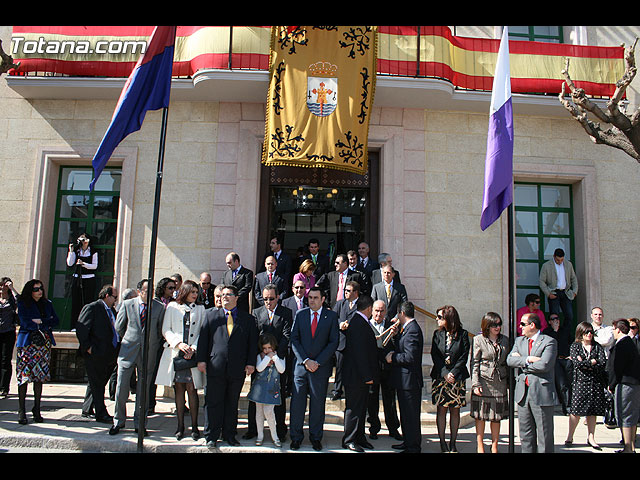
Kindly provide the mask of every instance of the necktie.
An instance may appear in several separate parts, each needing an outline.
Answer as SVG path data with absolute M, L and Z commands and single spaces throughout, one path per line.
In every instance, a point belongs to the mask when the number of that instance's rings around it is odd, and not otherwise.
M 272 324 L 273 320 L 273 318 L 274 312 L 269 310 L 268 312 L 269 318 L 269 323 Z
M 387 299 L 390 300 L 391 294 L 391 288 L 390 284 L 386 284 L 386 291 Z
M 269 276 L 269 283 L 272 283 L 273 277 L 273 275 L 270 271 Z
M 144 302 L 142 305 L 141 313 L 140 311 L 140 316 L 141 326 L 143 330 L 145 328 L 147 313 L 147 306 Z
M 345 274 L 341 273 L 339 276 L 339 282 L 338 289 L 337 300 L 340 300 L 344 298 L 344 283 L 343 279 Z
M 317 257 L 316 255 L 312 255 L 312 259 L 314 264 L 317 264 L 317 260 L 316 256 Z
M 534 341 L 533 339 L 529 339 L 528 342 L 528 352 L 530 355 L 532 348 L 532 346 Z M 525 383 L 528 387 L 529 384 L 528 379 L 528 375 L 525 379 Z
M 115 317 L 112 310 L 111 309 L 107 309 L 108 315 L 110 319 L 111 326 L 113 333 L 112 344 L 115 349 L 117 347 L 118 339 L 118 335 L 115 329 L 115 324 L 114 326 L 115 321 Z
M 302 299 L 297 297 L 296 296 L 297 308 L 300 309 L 302 308 Z
M 314 311 L 313 316 L 314 314 L 313 319 L 311 326 L 311 332 L 313 338 L 315 335 L 316 330 L 318 322 L 318 313 Z
M 227 314 L 227 327 L 228 335 L 230 336 L 232 332 L 234 325 L 233 318 L 231 313 L 230 310 Z

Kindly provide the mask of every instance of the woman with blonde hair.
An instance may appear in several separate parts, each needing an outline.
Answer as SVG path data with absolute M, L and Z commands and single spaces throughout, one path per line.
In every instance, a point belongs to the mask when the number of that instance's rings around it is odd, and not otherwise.
M 302 262 L 299 268 L 299 272 L 295 274 L 292 281 L 292 286 L 298 281 L 303 281 L 305 288 L 305 297 L 307 297 L 310 289 L 315 286 L 316 279 L 314 274 L 316 267 L 312 260 L 308 259 Z

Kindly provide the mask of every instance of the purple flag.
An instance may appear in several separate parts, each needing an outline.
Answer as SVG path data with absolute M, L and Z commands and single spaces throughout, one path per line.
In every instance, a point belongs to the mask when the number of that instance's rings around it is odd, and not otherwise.
M 503 210 L 513 202 L 513 141 L 514 137 L 508 41 L 508 30 L 505 25 L 499 49 L 493 85 L 491 103 L 485 164 L 484 191 L 481 221 L 481 227 L 483 231 L 496 221 L 500 216 Z

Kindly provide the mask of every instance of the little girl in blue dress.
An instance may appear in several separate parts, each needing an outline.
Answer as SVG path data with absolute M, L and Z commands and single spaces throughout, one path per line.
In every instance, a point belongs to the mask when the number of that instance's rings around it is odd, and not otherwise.
M 257 357 L 256 374 L 247 398 L 256 403 L 256 416 L 257 434 L 256 445 L 262 445 L 264 433 L 264 421 L 266 417 L 273 442 L 278 447 L 282 446 L 276 432 L 276 424 L 274 407 L 281 404 L 282 399 L 280 383 L 280 374 L 285 371 L 285 360 L 278 357 L 276 353 L 277 347 L 277 341 L 272 334 L 262 334 L 259 339 L 259 353 Z

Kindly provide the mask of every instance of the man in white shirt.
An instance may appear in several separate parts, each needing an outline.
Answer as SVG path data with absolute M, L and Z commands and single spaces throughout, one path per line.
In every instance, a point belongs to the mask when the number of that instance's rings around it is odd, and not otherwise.
M 608 358 L 609 352 L 615 341 L 612 327 L 604 325 L 603 320 L 603 312 L 602 308 L 597 306 L 592 308 L 591 313 L 591 322 L 594 332 L 594 340 L 604 348 Z
M 548 302 L 549 313 L 564 314 L 564 325 L 571 325 L 573 318 L 572 302 L 576 296 L 578 291 L 578 281 L 573 266 L 570 261 L 565 259 L 565 253 L 563 249 L 559 248 L 554 251 L 553 258 L 542 265 L 539 278 L 539 286 L 547 298 Z

